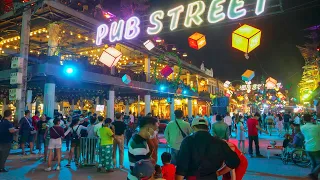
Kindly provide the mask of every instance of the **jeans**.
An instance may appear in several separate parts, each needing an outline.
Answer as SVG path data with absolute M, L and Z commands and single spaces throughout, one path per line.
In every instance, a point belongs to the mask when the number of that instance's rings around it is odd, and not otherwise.
M 288 122 L 284 122 L 284 129 L 286 132 L 287 134 L 289 131 L 290 123 Z
M 66 148 L 69 149 L 70 147 L 70 137 L 69 133 L 66 137 L 65 135 L 66 143 Z
M 42 149 L 42 144 L 44 144 L 45 143 L 44 134 L 37 134 L 37 147 L 39 150 L 40 153 Z
M 258 136 L 249 136 L 249 154 L 252 155 L 253 153 L 253 149 L 252 144 L 254 140 L 255 144 L 256 155 L 260 155 L 259 146 L 259 140 Z
M 171 153 L 171 164 L 176 165 L 177 163 L 177 157 L 179 150 L 177 150 L 172 148 L 170 149 Z
M 5 163 L 9 155 L 11 147 L 11 143 L 3 143 L 5 144 L 0 144 L 0 169 L 4 169 L 5 167 Z
M 124 152 L 124 135 L 116 135 L 114 136 L 113 149 L 113 162 L 114 167 L 117 167 L 116 155 L 117 153 L 117 146 L 119 149 L 119 156 L 120 160 L 119 165 L 122 166 L 123 166 Z
M 320 151 L 316 151 L 312 152 L 311 151 L 307 151 L 307 153 L 310 159 L 312 166 L 311 174 L 315 176 L 315 177 L 319 177 L 318 176 L 320 172 Z

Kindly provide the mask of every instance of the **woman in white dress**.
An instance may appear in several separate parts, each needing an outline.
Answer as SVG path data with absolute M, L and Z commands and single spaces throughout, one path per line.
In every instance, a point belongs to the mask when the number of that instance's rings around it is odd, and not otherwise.
M 281 115 L 282 114 L 277 114 L 276 121 L 276 125 L 278 132 L 279 136 L 282 137 L 283 123 L 283 119 Z
M 238 147 L 241 151 L 243 153 L 245 153 L 245 138 L 246 140 L 245 134 L 244 123 L 244 119 L 241 115 L 237 120 L 237 124 L 236 125 L 237 129 L 237 133 Z M 242 143 L 242 147 L 240 147 L 241 145 Z

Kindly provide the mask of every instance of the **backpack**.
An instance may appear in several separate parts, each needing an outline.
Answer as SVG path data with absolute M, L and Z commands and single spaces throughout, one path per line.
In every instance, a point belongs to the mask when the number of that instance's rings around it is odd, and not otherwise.
M 79 141 L 79 134 L 78 136 L 77 131 L 80 126 L 79 124 L 76 130 L 74 130 L 72 126 L 71 130 L 72 128 L 71 141 L 75 142 L 73 141 Z

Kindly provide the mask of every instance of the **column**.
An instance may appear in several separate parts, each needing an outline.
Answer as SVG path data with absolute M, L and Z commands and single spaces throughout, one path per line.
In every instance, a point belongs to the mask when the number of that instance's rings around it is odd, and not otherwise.
M 116 71 L 115 66 L 112 66 L 111 69 L 111 75 L 115 75 L 116 73 Z
M 145 102 L 145 116 L 149 113 L 151 112 L 151 98 L 150 94 L 146 94 L 144 98 Z
M 7 111 L 7 107 L 6 98 L 3 98 L 2 112 L 2 115 L 6 109 Z
M 151 76 L 150 71 L 150 57 L 147 55 L 145 55 L 145 62 L 144 66 L 146 77 L 146 82 L 150 82 L 150 74 Z
M 59 105 L 60 107 L 60 113 L 62 113 L 64 115 L 65 114 L 64 109 L 64 102 L 62 101 L 61 100 Z
M 188 98 L 188 117 L 191 118 L 192 116 L 192 99 L 190 98 Z
M 53 77 L 49 77 L 46 82 L 44 88 L 44 114 L 45 114 L 49 117 L 53 118 L 54 117 L 55 99 L 55 83 Z
M 32 90 L 27 90 L 27 108 L 31 113 L 32 111 L 32 103 L 31 105 L 32 99 Z
M 59 40 L 59 35 L 61 30 L 61 26 L 59 24 L 55 23 L 51 23 L 50 25 L 49 23 L 48 29 L 48 33 L 49 37 L 48 42 L 48 56 L 54 56 L 56 51 L 58 47 L 59 42 L 60 38 Z
M 140 107 L 140 95 L 138 95 L 137 108 L 137 116 L 140 116 L 140 110 L 141 112 Z
M 187 73 L 187 85 L 190 85 L 190 73 Z
M 107 100 L 105 98 L 103 102 L 104 102 L 104 117 L 107 117 Z
M 39 104 L 39 99 L 38 97 L 35 103 L 35 111 L 39 111 L 40 112 L 39 108 L 40 102 Z
M 175 109 L 174 104 L 174 99 L 172 96 L 171 100 L 170 109 L 170 119 L 171 121 L 175 120 L 175 115 L 174 113 Z
M 72 113 L 74 111 L 74 107 L 75 101 L 76 100 L 72 99 L 71 106 L 71 108 L 70 106 Z
M 107 113 L 107 117 L 112 119 L 113 121 L 114 119 L 114 104 L 115 94 L 114 90 L 109 90 L 109 98 L 107 106 L 108 111 Z
M 129 102 L 127 101 L 125 105 L 125 114 L 128 115 L 129 115 L 129 110 L 130 112 L 129 106 Z
M 59 110 L 59 102 L 55 102 L 55 105 L 54 110 L 57 110 L 59 113 L 60 108 Z
M 95 98 L 94 112 L 97 113 L 97 109 L 96 111 L 97 105 L 99 105 L 100 101 L 100 100 L 99 96 Z
M 84 103 L 83 104 L 83 99 L 84 98 L 80 97 L 80 101 L 79 106 L 80 104 L 80 110 L 83 111 Z

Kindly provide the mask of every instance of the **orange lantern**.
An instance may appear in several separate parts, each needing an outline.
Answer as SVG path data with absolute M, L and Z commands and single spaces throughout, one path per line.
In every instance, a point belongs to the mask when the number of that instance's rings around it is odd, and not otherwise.
M 204 35 L 196 32 L 197 33 L 195 33 L 188 38 L 189 46 L 194 49 L 198 50 L 205 46 L 206 44 L 206 40 Z
M 274 89 L 275 88 L 277 84 L 277 80 L 276 80 L 271 77 L 270 77 L 266 80 L 266 84 L 265 85 L 267 89 Z
M 260 45 L 261 33 L 262 32 L 258 29 L 251 26 L 245 24 L 236 30 L 232 33 L 232 47 L 246 53 L 249 53 Z
M 244 73 L 243 75 L 242 73 L 242 80 L 245 81 L 250 81 L 254 78 L 255 74 L 254 71 L 250 70 L 246 70 Z

